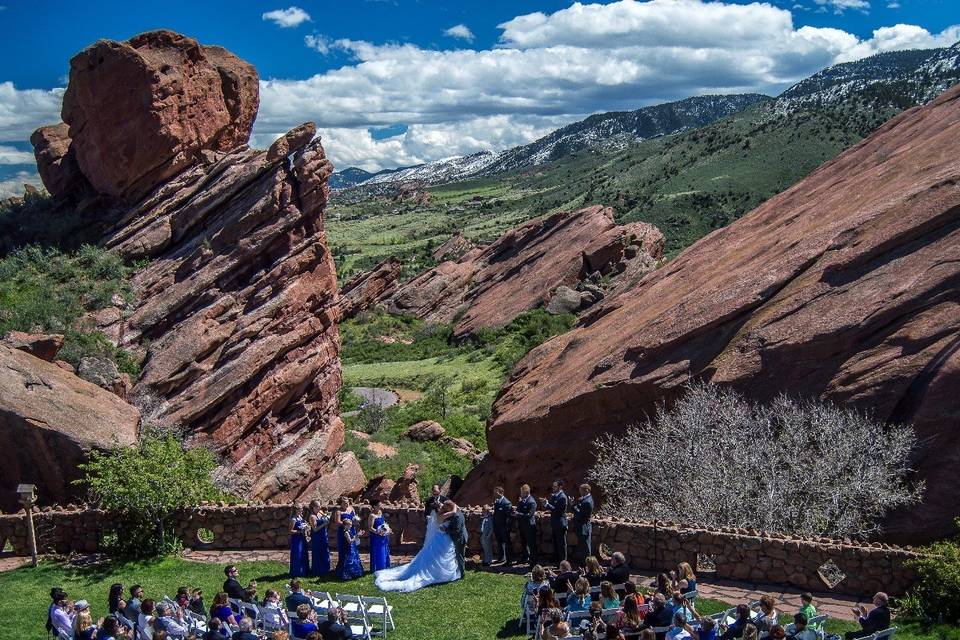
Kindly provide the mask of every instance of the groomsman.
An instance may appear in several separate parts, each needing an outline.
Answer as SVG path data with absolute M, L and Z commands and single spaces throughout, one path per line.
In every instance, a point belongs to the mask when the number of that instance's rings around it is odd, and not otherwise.
M 531 568 L 536 564 L 537 552 L 537 539 L 536 516 L 537 505 L 536 500 L 530 493 L 530 488 L 529 484 L 523 484 L 520 489 L 520 497 L 516 509 L 518 520 L 518 527 L 523 549 L 523 561 L 528 563 Z
M 494 489 L 496 497 L 494 503 L 493 515 L 494 521 L 494 534 L 497 542 L 499 559 L 502 559 L 503 563 L 508 566 L 512 565 L 512 552 L 509 533 L 513 510 L 513 506 L 509 500 L 505 498 L 503 488 L 499 486 Z
M 448 500 L 447 496 L 442 495 L 440 485 L 434 484 L 431 490 L 431 495 L 426 504 L 424 514 L 425 519 L 428 519 L 431 514 L 439 511 L 440 507 Z
M 573 508 L 573 522 L 574 530 L 577 536 L 577 551 L 578 561 L 583 563 L 588 556 L 592 555 L 592 526 L 591 519 L 594 507 L 590 485 L 585 483 L 579 486 L 580 496 Z
M 558 479 L 552 483 L 552 493 L 549 499 L 542 499 L 543 506 L 550 512 L 550 519 L 555 559 L 558 566 L 567 559 L 567 542 L 566 537 L 568 526 L 567 513 L 568 499 L 563 489 L 563 481 Z

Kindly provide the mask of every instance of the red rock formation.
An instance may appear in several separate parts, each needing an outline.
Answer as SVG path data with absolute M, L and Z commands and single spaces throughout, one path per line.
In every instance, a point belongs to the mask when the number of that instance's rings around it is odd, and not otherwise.
M 117 444 L 128 445 L 136 442 L 140 415 L 137 409 L 97 386 L 81 379 L 57 365 L 0 342 L 0 439 L 9 452 L 0 468 L 0 507 L 9 510 L 17 510 L 15 488 L 18 483 L 36 483 L 38 496 L 42 503 L 67 503 L 83 493 L 71 482 L 81 476 L 76 466 L 83 461 L 91 448 L 107 449 Z
M 872 411 L 881 419 L 914 424 L 923 441 L 915 464 L 929 485 L 923 504 L 890 519 L 886 537 L 914 542 L 949 533 L 960 508 L 953 489 L 960 476 L 960 267 L 960 89 L 956 87 L 925 107 L 909 110 L 879 128 L 873 135 L 728 227 L 707 236 L 625 293 L 590 311 L 573 331 L 548 341 L 521 361 L 497 400 L 487 436 L 491 455 L 470 475 L 458 498 L 474 503 L 488 501 L 494 483 L 513 487 L 526 480 L 542 493 L 560 468 L 569 484 L 580 480 L 590 463 L 589 443 L 600 432 L 621 429 L 654 409 L 656 401 L 673 399 L 692 376 L 731 385 L 762 401 L 782 391 L 852 404 Z
M 397 258 L 392 256 L 368 271 L 362 272 L 343 285 L 340 292 L 341 300 L 341 315 L 343 320 L 351 318 L 390 296 L 396 289 L 402 266 L 401 261 Z
M 434 259 L 441 262 L 450 260 L 457 261 L 465 254 L 475 248 L 476 244 L 458 231 L 442 244 L 434 248 L 431 253 Z
M 456 262 L 445 262 L 402 285 L 389 301 L 388 307 L 392 312 L 409 314 L 434 322 L 450 322 L 459 315 L 453 334 L 459 338 L 475 332 L 481 328 L 505 325 L 518 315 L 546 301 L 557 287 L 563 285 L 570 287 L 595 270 L 603 274 L 622 262 L 629 247 L 642 247 L 645 269 L 650 270 L 662 255 L 663 237 L 656 228 L 643 222 L 622 226 L 614 223 L 611 209 L 595 206 L 572 212 L 561 212 L 535 219 L 507 232 L 491 245 L 469 251 Z
M 254 151 L 241 148 L 208 165 L 198 165 L 159 188 L 155 194 L 129 211 L 104 244 L 129 259 L 150 258 L 149 266 L 135 275 L 136 309 L 121 329 L 121 343 L 132 351 L 149 341 L 143 372 L 133 391 L 135 397 L 146 395 L 161 400 L 156 419 L 187 429 L 193 443 L 209 446 L 225 457 L 221 477 L 240 494 L 253 499 L 310 497 L 343 442 L 343 426 L 337 414 L 336 395 L 340 385 L 337 286 L 332 258 L 326 246 L 323 218 L 327 195 L 326 179 L 333 170 L 309 124 L 278 140 L 270 151 Z
M 33 334 L 17 331 L 10 331 L 0 342 L 12 348 L 23 351 L 48 362 L 52 362 L 64 344 L 64 336 L 60 334 Z
M 63 99 L 62 116 L 70 132 L 61 125 L 39 129 L 33 137 L 40 173 L 49 192 L 61 196 L 80 185 L 77 168 L 98 193 L 131 202 L 138 201 L 158 185 L 196 162 L 200 150 L 228 151 L 247 143 L 258 105 L 258 77 L 253 67 L 220 47 L 199 45 L 196 40 L 164 30 L 143 33 L 125 42 L 100 40 L 71 59 L 70 79 Z

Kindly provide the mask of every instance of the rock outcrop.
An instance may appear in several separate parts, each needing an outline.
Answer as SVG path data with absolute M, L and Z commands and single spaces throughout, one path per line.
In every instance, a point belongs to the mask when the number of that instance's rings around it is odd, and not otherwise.
M 157 31 L 139 35 L 126 42 L 99 41 L 73 58 L 62 112 L 71 140 L 64 148 L 61 125 L 37 133 L 47 149 L 64 149 L 60 167 L 72 156 L 98 196 L 113 203 L 111 226 L 100 243 L 129 261 L 147 260 L 148 264 L 132 277 L 133 300 L 84 319 L 129 351 L 144 358 L 141 375 L 131 390 L 128 381 L 81 363 L 81 373 L 139 405 L 149 421 L 184 431 L 188 444 L 208 447 L 221 458 L 217 478 L 228 490 L 250 500 L 334 498 L 341 492 L 358 493 L 366 482 L 353 454 L 337 456 L 344 438 L 337 402 L 340 379 L 338 322 L 340 309 L 334 263 L 326 244 L 323 215 L 328 195 L 327 180 L 332 170 L 311 122 L 295 128 L 263 152 L 246 146 L 258 105 L 257 75 L 252 66 L 220 48 L 205 46 L 171 31 Z M 49 160 L 47 174 L 57 172 L 56 160 Z
M 140 418 L 139 411 L 109 392 L 81 379 L 57 365 L 0 342 L 0 442 L 5 443 L 9 453 L 0 469 L 0 507 L 6 510 L 19 509 L 13 489 L 19 483 L 37 484 L 38 498 L 45 503 L 55 502 L 66 503 L 77 498 L 83 492 L 71 482 L 82 476 L 77 467 L 92 448 L 103 449 L 136 443 Z
M 431 253 L 434 259 L 440 262 L 451 260 L 456 261 L 460 259 L 463 255 L 474 249 L 477 245 L 457 230 L 450 238 L 433 249 Z
M 344 284 L 340 291 L 341 301 L 341 315 L 343 320 L 354 317 L 361 312 L 375 305 L 380 301 L 390 296 L 396 290 L 402 267 L 401 261 L 395 257 L 391 257 L 367 271 L 362 272 Z
M 168 30 L 143 33 L 125 42 L 100 40 L 76 55 L 70 62 L 70 73 L 61 113 L 64 123 L 36 131 L 33 138 L 40 174 L 49 193 L 64 197 L 88 182 L 97 193 L 128 202 L 137 202 L 164 181 L 192 165 L 201 151 L 227 152 L 247 143 L 259 102 L 258 75 L 252 66 L 220 47 L 201 45 L 195 40 Z
M 0 343 L 15 349 L 23 351 L 48 362 L 53 362 L 64 343 L 64 336 L 60 334 L 34 334 L 17 331 L 10 331 Z
M 905 112 L 879 128 L 873 135 L 728 227 L 712 233 L 623 293 L 590 310 L 573 330 L 540 346 L 519 363 L 497 400 L 487 435 L 490 453 L 469 478 L 457 498 L 474 503 L 488 501 L 493 486 L 529 482 L 542 494 L 561 466 L 568 484 L 581 480 L 589 466 L 589 444 L 600 432 L 620 430 L 679 394 L 692 377 L 734 386 L 755 399 L 766 400 L 783 391 L 862 407 L 884 420 L 913 424 L 922 441 L 914 463 L 928 487 L 922 504 L 888 519 L 886 538 L 916 542 L 947 534 L 960 510 L 954 488 L 960 476 L 960 235 L 960 85 L 926 106 Z
M 572 212 L 560 212 L 535 219 L 509 231 L 488 246 L 471 249 L 455 261 L 447 261 L 401 285 L 386 305 L 394 313 L 409 314 L 433 322 L 452 322 L 455 318 L 454 336 L 460 338 L 476 332 L 479 328 L 503 326 L 521 313 L 548 301 L 558 286 L 573 287 L 593 274 L 600 276 L 625 272 L 630 261 L 637 262 L 636 270 L 652 270 L 662 255 L 663 235 L 654 227 L 645 223 L 615 224 L 611 210 L 597 205 Z

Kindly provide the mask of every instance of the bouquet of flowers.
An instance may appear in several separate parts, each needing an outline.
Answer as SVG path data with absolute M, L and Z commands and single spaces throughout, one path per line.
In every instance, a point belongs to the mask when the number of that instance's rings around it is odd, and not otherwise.
M 392 532 L 388 524 L 385 522 L 375 529 L 375 532 L 379 535 L 384 536 L 389 536 Z

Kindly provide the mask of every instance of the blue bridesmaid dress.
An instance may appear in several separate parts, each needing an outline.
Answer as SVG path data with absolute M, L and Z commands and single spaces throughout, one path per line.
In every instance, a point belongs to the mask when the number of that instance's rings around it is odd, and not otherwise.
M 379 534 L 374 531 L 370 531 L 370 571 L 375 572 L 390 567 L 389 544 L 388 536 Z M 375 530 L 384 525 L 385 519 L 382 514 L 375 518 L 373 525 Z
M 291 577 L 303 577 L 308 575 L 309 571 L 309 560 L 306 539 L 303 532 L 304 522 L 301 517 L 296 517 L 291 519 L 292 524 L 291 529 L 297 529 L 298 533 L 291 533 L 290 540 L 290 566 L 289 573 Z
M 358 549 L 359 542 L 356 538 L 356 529 L 355 525 L 356 513 L 342 513 L 341 518 L 346 522 L 338 528 L 337 537 L 338 559 L 336 574 L 342 581 L 362 577 L 364 572 Z M 345 533 L 346 527 L 349 527 L 350 533 L 355 539 L 353 543 L 348 542 Z
M 311 554 L 312 558 L 311 569 L 311 576 L 321 576 L 330 572 L 331 568 L 330 564 L 329 537 L 327 526 L 329 522 L 329 518 L 323 515 L 317 515 L 317 527 L 312 527 L 311 538 Z

